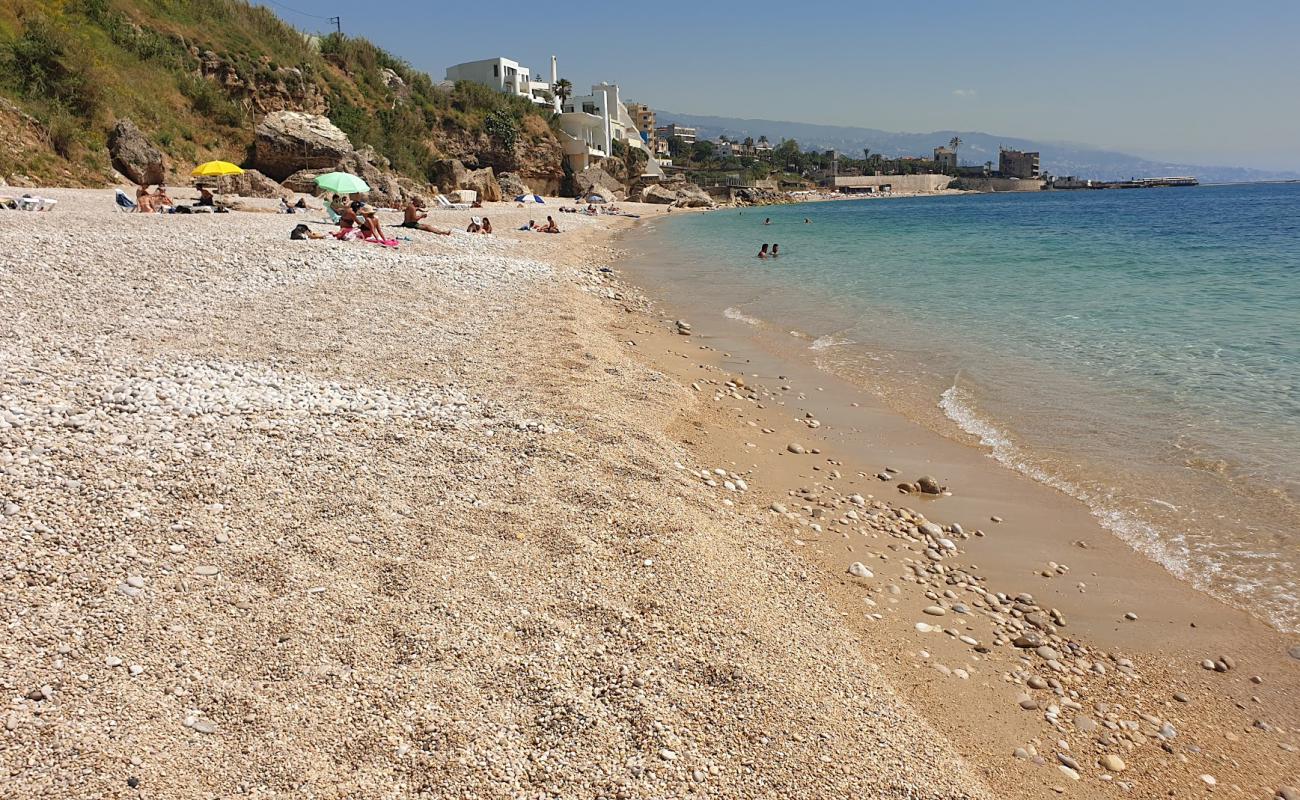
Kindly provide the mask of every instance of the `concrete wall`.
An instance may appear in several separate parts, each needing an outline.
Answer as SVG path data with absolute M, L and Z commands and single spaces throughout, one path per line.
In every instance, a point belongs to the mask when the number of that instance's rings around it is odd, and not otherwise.
M 1045 181 L 1038 179 L 1016 179 L 995 177 L 987 178 L 962 178 L 958 188 L 966 190 L 986 192 L 1030 192 L 1041 191 L 1045 185 Z
M 872 188 L 878 189 L 883 186 L 891 186 L 893 192 L 935 192 L 947 189 L 952 180 L 951 176 L 923 174 L 925 175 L 892 175 L 839 177 L 834 180 L 834 187 L 851 191 Z

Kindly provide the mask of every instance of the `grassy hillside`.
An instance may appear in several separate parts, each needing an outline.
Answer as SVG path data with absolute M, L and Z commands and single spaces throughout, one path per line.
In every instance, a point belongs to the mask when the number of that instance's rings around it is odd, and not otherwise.
M 238 0 L 0 0 L 0 101 L 0 128 L 12 132 L 0 137 L 0 167 L 6 175 L 24 174 L 40 182 L 101 183 L 111 174 L 105 140 L 116 119 L 129 116 L 179 168 L 211 158 L 242 161 L 253 140 L 253 127 L 262 114 L 283 108 L 326 114 L 360 146 L 371 145 L 411 179 L 426 180 L 436 157 L 472 157 L 502 169 L 515 169 L 521 149 L 557 150 L 546 116 L 528 102 L 465 83 L 448 91 L 368 41 L 335 35 L 310 40 L 266 9 Z

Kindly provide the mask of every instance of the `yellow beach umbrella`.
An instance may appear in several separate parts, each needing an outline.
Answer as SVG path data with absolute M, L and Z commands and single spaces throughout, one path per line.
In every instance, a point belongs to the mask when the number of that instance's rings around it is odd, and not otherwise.
M 214 178 L 229 175 L 234 175 L 243 174 L 244 170 L 232 163 L 223 161 L 211 161 L 200 165 L 193 170 L 191 174 L 195 177 L 205 177 Z

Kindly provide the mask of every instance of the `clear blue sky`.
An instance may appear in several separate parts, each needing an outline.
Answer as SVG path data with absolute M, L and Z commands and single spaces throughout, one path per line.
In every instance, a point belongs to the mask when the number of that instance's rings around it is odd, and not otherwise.
M 440 80 L 449 64 L 504 55 L 545 74 L 551 53 L 559 57 L 560 74 L 581 90 L 602 79 L 620 83 L 625 98 L 680 112 L 871 127 L 898 131 L 975 130 L 1002 135 L 1086 143 L 1168 160 L 1300 170 L 1300 0 L 1120 0 L 1066 2 L 847 0 L 843 2 L 746 0 L 738 2 L 494 2 L 262 0 L 287 20 L 306 30 L 326 30 L 327 22 L 288 9 L 342 17 L 344 33 L 367 37 Z

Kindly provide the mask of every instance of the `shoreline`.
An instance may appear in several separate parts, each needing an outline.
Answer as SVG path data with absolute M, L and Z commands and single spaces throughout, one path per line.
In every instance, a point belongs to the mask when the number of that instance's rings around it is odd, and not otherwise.
M 396 251 L 356 243 L 286 242 L 290 219 L 268 213 L 176 218 L 113 216 L 110 192 L 66 192 L 51 215 L 0 215 L 0 235 L 30 243 L 31 256 L 0 264 L 10 288 L 0 295 L 7 428 L 0 429 L 0 556 L 17 567 L 3 576 L 2 610 L 23 622 L 3 651 L 10 687 L 0 764 L 18 791 L 120 793 L 129 781 L 168 797 L 244 794 L 662 797 L 670 796 L 1165 797 L 1170 789 L 1264 797 L 1297 780 L 1295 662 L 1274 663 L 1254 649 L 1211 651 L 1220 644 L 1264 638 L 1227 609 L 1211 610 L 1202 657 L 1235 659 L 1230 672 L 1207 672 L 1164 645 L 1185 641 L 1177 615 L 1117 622 L 1126 604 L 1091 606 L 1070 592 L 1077 575 L 1100 598 L 1118 541 L 1085 550 L 1021 552 L 1038 497 L 955 444 L 929 441 L 921 430 L 806 366 L 778 367 L 701 319 L 687 338 L 620 274 L 617 233 L 632 221 L 559 215 L 562 237 L 513 232 L 536 208 L 488 207 L 499 235 L 413 238 Z M 872 475 L 885 466 L 939 473 L 955 494 L 932 500 L 887 494 Z M 1036 579 L 1015 565 L 1022 556 L 1070 561 L 1071 575 Z M 1046 655 L 1001 642 L 1033 616 Z M 1128 592 L 1152 588 L 1174 607 L 1187 596 L 1138 574 Z M 1121 756 L 1124 769 L 1101 770 L 1102 755 Z M 469 211 L 433 215 L 463 225 Z M 1050 509 L 1078 517 L 1061 498 Z
M 888 407 L 864 388 L 761 347 L 747 326 L 720 316 L 688 320 L 693 327 L 689 343 L 675 341 L 672 332 L 657 344 L 675 356 L 651 362 L 686 382 L 705 376 L 721 414 L 714 414 L 708 439 L 712 451 L 741 457 L 767 477 L 765 499 L 791 508 L 792 491 L 813 482 L 839 499 L 835 514 L 852 492 L 916 510 L 987 533 L 969 544 L 971 568 L 1010 594 L 1029 590 L 1041 603 L 1044 596 L 1069 619 L 1069 633 L 1107 652 L 1118 649 L 1151 668 L 1145 678 L 1164 690 L 1147 701 L 1178 712 L 1208 740 L 1239 741 L 1241 733 L 1213 730 L 1234 712 L 1263 707 L 1282 712 L 1264 725 L 1284 736 L 1275 746 L 1285 763 L 1275 779 L 1287 779 L 1300 765 L 1295 749 L 1299 716 L 1289 699 L 1300 693 L 1293 637 L 1192 587 L 1103 528 L 1083 503 L 997 463 L 971 438 L 946 437 Z M 890 676 L 917 693 L 937 727 L 953 736 L 964 756 L 981 765 L 991 786 L 1016 772 L 1005 763 L 1016 744 L 1011 736 L 1002 739 L 1003 751 L 987 747 L 989 720 L 1029 736 L 1013 697 L 997 712 L 989 711 L 989 695 L 978 695 L 979 710 L 973 714 L 954 713 L 950 665 L 963 659 L 949 651 L 938 678 L 917 676 L 918 666 L 937 660 L 915 655 L 928 645 L 904 624 L 891 633 L 894 647 L 910 648 Z M 842 589 L 853 580 L 842 575 L 857 545 L 842 550 L 826 532 L 808 532 L 814 518 L 806 515 L 790 523 L 791 550 L 815 553 L 814 558 Z M 1260 683 L 1208 681 L 1200 663 L 1214 652 L 1248 655 L 1232 659 L 1237 664 L 1249 662 Z M 954 496 L 899 495 L 892 482 L 931 472 L 952 485 Z M 800 457 L 782 451 L 786 438 L 806 448 L 821 442 L 820 464 L 790 465 Z M 1171 698 L 1195 686 L 1206 701 L 1221 700 L 1225 707 L 1191 709 Z M 842 599 L 848 617 L 861 617 L 861 598 Z M 886 464 L 902 470 L 885 483 L 876 478 Z M 1129 793 L 1164 795 L 1160 785 L 1129 789 Z M 863 637 L 880 637 L 880 625 L 863 624 Z M 1262 744 L 1251 760 L 1268 763 L 1267 745 Z M 1240 731 L 1251 732 L 1258 717 L 1237 722 Z M 727 386 L 724 377 L 743 376 L 743 387 Z M 658 309 L 660 318 L 683 318 L 681 312 Z M 640 285 L 636 271 L 623 266 L 630 283 Z M 1185 786 L 1199 791 L 1198 776 L 1189 776 Z M 684 368 L 685 354 L 705 367 Z M 1272 701 L 1260 693 L 1263 686 L 1273 686 Z M 819 423 L 812 431 L 802 424 L 809 418 Z

